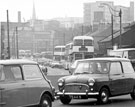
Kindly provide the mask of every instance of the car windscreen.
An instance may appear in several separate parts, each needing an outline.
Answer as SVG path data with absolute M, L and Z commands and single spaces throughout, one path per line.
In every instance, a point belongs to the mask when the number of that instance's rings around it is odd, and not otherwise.
M 91 74 L 101 74 L 108 73 L 109 69 L 109 67 L 110 63 L 105 61 L 89 61 L 91 62 L 88 61 L 86 62 L 80 62 L 74 72 L 74 74 L 82 74 L 86 73 Z

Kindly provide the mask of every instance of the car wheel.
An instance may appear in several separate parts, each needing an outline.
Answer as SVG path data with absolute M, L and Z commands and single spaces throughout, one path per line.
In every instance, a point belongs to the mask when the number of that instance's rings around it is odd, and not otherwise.
M 40 103 L 40 107 L 52 107 L 52 101 L 49 95 L 46 94 L 42 96 Z
M 102 104 L 106 104 L 108 102 L 109 98 L 109 93 L 108 89 L 104 88 L 103 87 L 100 91 L 98 99 L 98 102 Z
M 132 99 L 135 100 L 135 87 L 134 85 L 133 92 L 130 93 L 132 94 L 130 94 Z
M 70 96 L 66 95 L 64 96 L 60 96 L 60 101 L 64 104 L 69 104 L 70 103 L 72 98 Z

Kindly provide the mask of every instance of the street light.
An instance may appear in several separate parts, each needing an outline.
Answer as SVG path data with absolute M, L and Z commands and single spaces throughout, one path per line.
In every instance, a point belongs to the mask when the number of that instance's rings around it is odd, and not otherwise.
M 120 49 L 121 47 L 121 33 L 122 23 L 122 19 L 121 21 L 122 17 L 122 12 L 120 8 L 120 11 L 118 11 L 112 8 L 109 4 L 105 3 L 102 3 L 99 5 L 103 6 L 104 5 L 105 6 L 106 5 L 109 9 L 111 16 L 112 30 L 112 48 L 113 46 L 113 16 L 116 17 L 120 17 L 120 31 L 119 44 Z M 113 14 L 112 11 L 119 13 L 119 15 L 118 16 Z

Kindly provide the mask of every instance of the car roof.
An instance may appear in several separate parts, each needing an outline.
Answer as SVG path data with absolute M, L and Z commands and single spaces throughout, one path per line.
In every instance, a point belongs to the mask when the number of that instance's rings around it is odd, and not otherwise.
M 6 65 L 7 63 L 7 65 L 10 64 L 37 64 L 37 62 L 31 60 L 23 59 L 8 59 L 6 60 L 0 60 L 0 64 Z
M 135 48 L 125 48 L 121 49 L 111 50 L 115 52 L 116 51 L 124 51 L 135 50 Z
M 126 58 L 122 58 L 112 57 L 97 57 L 99 58 L 94 58 L 84 59 L 78 60 L 79 62 L 82 61 L 98 61 L 96 60 L 101 61 L 130 61 L 130 60 Z

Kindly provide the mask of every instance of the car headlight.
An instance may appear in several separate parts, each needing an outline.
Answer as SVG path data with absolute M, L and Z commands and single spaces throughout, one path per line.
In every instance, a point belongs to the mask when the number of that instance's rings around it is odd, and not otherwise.
M 95 80 L 93 79 L 89 79 L 88 82 L 89 86 L 93 86 L 95 82 Z
M 60 87 L 64 85 L 64 81 L 65 80 L 62 79 L 58 80 L 58 86 L 60 86 Z

